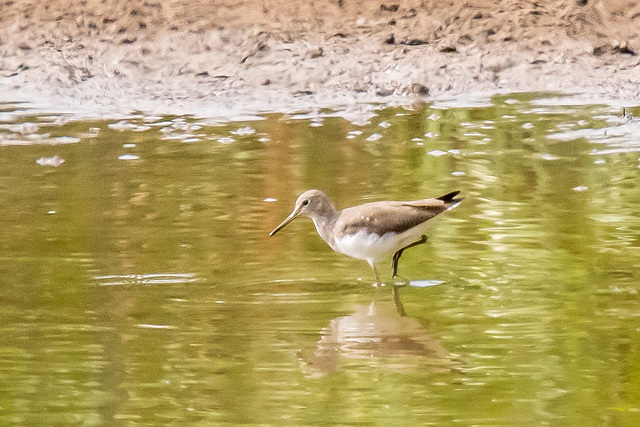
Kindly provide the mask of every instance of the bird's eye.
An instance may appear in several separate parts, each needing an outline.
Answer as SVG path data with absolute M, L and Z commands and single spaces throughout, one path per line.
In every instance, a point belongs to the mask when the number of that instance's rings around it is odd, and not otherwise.
M 302 206 L 305 206 L 309 204 L 309 200 L 307 200 L 309 199 L 305 200 L 302 202 Z

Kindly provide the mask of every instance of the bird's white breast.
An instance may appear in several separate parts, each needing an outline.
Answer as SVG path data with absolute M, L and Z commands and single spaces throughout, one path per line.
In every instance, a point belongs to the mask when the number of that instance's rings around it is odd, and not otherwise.
M 335 249 L 339 252 L 354 258 L 366 260 L 371 264 L 391 257 L 395 252 L 404 247 L 417 240 L 422 233 L 414 228 L 401 233 L 387 233 L 382 236 L 374 233 L 367 233 L 363 230 L 358 231 L 357 233 L 345 235 L 335 239 Z

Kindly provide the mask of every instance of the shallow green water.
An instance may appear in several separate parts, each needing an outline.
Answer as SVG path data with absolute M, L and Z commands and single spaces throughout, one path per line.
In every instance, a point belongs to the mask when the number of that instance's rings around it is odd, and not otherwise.
M 132 115 L 121 120 L 75 120 L 61 115 L 31 116 L 24 106 L 0 103 L 0 406 L 0 425 L 306 425 L 636 425 L 640 424 L 640 121 L 608 106 L 574 105 L 568 99 L 532 94 L 493 97 L 486 105 L 470 108 L 424 106 L 413 111 L 385 108 L 361 126 L 324 112 L 301 116 L 265 115 L 262 120 L 222 124 L 192 117 Z M 404 253 L 399 272 L 412 280 L 443 281 L 439 286 L 401 288 L 398 294 L 407 316 L 400 317 L 389 286 L 375 292 L 369 265 L 332 252 L 317 236 L 310 220 L 298 220 L 270 239 L 267 234 L 289 213 L 298 194 L 309 188 L 321 188 L 341 207 L 375 200 L 432 197 L 459 188 L 467 199 L 433 225 L 428 243 Z M 390 281 L 390 265 L 379 265 L 385 281 Z

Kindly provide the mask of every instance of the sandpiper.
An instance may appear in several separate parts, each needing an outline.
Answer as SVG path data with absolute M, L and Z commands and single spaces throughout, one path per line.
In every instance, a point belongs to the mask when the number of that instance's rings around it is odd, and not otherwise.
M 375 263 L 392 257 L 392 276 L 396 277 L 398 262 L 404 250 L 417 245 L 424 244 L 427 240 L 426 232 L 429 220 L 460 202 L 463 198 L 455 198 L 460 192 L 454 191 L 439 197 L 410 201 L 380 201 L 346 208 L 338 211 L 324 192 L 314 189 L 305 192 L 299 196 L 291 214 L 270 233 L 271 237 L 298 216 L 303 215 L 311 218 L 319 235 L 333 250 L 351 257 L 367 261 L 374 271 L 377 286 L 381 285 Z

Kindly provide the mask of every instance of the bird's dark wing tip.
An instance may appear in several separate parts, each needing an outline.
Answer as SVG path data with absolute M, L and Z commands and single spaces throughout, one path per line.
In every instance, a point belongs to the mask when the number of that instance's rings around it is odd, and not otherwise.
M 461 192 L 459 191 L 454 191 L 436 198 L 448 204 L 452 203 L 456 203 L 460 202 L 463 198 L 454 198 Z

